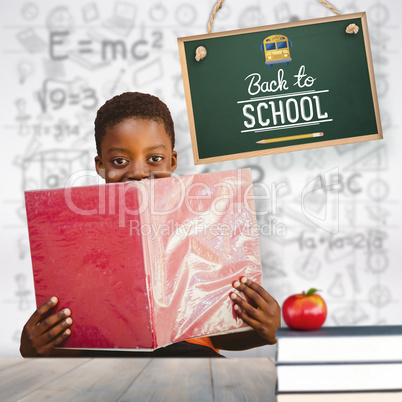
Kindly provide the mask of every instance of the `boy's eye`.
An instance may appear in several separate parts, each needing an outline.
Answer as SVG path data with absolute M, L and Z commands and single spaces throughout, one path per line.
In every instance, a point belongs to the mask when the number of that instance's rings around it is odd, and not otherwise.
M 155 156 L 152 156 L 148 159 L 152 162 L 160 162 L 163 158 L 164 157 L 153 155 Z
M 122 158 L 117 158 L 113 160 L 112 159 L 112 164 L 120 166 L 123 166 L 128 163 L 128 161 Z

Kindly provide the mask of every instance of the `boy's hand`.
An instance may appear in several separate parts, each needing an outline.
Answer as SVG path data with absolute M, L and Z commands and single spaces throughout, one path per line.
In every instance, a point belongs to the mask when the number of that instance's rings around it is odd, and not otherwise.
M 53 297 L 37 309 L 24 326 L 21 337 L 20 352 L 23 357 L 42 357 L 49 356 L 55 346 L 59 345 L 70 335 L 71 331 L 69 328 L 73 322 L 70 316 L 72 312 L 68 309 L 64 309 L 46 318 L 45 315 L 53 308 L 57 305 L 58 301 L 57 297 Z
M 230 298 L 235 302 L 234 309 L 236 313 L 243 321 L 249 325 L 263 338 L 267 340 L 269 344 L 276 344 L 276 330 L 281 324 L 281 312 L 280 307 L 275 299 L 260 285 L 244 277 L 239 281 L 234 282 L 233 286 L 238 290 L 244 293 L 250 300 L 254 304 L 252 305 L 234 292 L 230 294 Z

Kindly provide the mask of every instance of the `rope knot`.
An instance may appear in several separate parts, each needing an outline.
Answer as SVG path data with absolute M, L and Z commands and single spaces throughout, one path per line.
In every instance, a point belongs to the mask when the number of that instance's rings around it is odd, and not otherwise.
M 205 58 L 207 54 L 207 51 L 205 47 L 201 46 L 200 46 L 196 49 L 196 53 L 195 57 L 196 61 L 199 61 Z
M 346 33 L 351 34 L 357 34 L 359 30 L 359 28 L 356 24 L 352 23 L 353 24 L 348 25 L 345 31 Z

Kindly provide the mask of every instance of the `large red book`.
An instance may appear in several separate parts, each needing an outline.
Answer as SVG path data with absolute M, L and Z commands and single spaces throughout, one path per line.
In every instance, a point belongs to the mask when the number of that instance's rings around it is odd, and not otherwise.
M 72 332 L 64 346 L 70 348 L 135 349 L 150 350 L 189 338 L 208 336 L 250 329 L 233 311 L 233 303 L 229 298 L 233 282 L 244 275 L 261 284 L 262 278 L 251 174 L 249 168 L 229 171 L 133 182 L 26 192 L 25 197 L 37 306 L 41 305 L 53 295 L 59 298 L 58 308 L 71 308 L 73 321 Z

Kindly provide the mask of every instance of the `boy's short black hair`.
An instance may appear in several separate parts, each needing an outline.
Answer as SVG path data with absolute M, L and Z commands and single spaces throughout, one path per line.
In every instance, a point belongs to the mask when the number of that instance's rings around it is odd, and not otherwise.
M 101 157 L 101 143 L 106 133 L 106 129 L 112 127 L 128 118 L 134 118 L 148 120 L 153 120 L 164 125 L 164 127 L 171 140 L 172 148 L 174 150 L 175 140 L 174 124 L 169 110 L 165 103 L 155 96 L 148 94 L 137 92 L 125 92 L 110 99 L 99 109 L 94 123 L 95 127 L 95 136 L 97 153 Z

